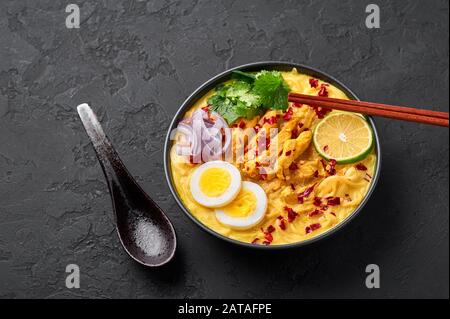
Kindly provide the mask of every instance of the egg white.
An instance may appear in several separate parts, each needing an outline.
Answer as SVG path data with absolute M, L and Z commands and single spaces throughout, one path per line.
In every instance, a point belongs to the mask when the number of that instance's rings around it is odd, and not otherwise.
M 213 161 L 207 162 L 198 167 L 194 172 L 191 177 L 190 182 L 190 187 L 191 193 L 195 201 L 196 201 L 201 205 L 207 207 L 213 208 L 225 206 L 234 200 L 239 193 L 241 189 L 242 183 L 241 175 L 238 169 L 233 165 L 227 162 L 218 160 L 219 161 Z M 210 197 L 203 193 L 200 187 L 200 179 L 204 171 L 210 168 L 220 168 L 226 170 L 230 174 L 231 178 L 230 184 L 226 190 L 220 196 L 214 197 Z
M 227 215 L 224 211 L 219 208 L 215 210 L 215 214 L 218 221 L 222 224 L 227 226 L 231 228 L 238 229 L 242 230 L 250 228 L 260 223 L 264 218 L 268 203 L 267 196 L 265 192 L 262 187 L 257 184 L 252 182 L 244 181 L 242 184 L 242 189 L 247 190 L 253 193 L 255 197 L 256 201 L 256 207 L 252 213 L 245 217 L 235 217 Z

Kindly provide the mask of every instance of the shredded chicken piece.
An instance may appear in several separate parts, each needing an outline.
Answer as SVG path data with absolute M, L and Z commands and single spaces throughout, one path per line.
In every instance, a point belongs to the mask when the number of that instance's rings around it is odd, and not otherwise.
M 248 176 L 253 178 L 257 178 L 263 176 L 264 179 L 270 180 L 276 177 L 282 180 L 286 179 L 286 172 L 291 164 L 309 147 L 312 138 L 312 134 L 309 130 L 313 123 L 315 116 L 315 112 L 309 107 L 303 106 L 300 108 L 293 108 L 293 112 L 292 116 L 289 120 L 284 122 L 279 127 L 279 111 L 270 110 L 265 113 L 259 121 L 260 128 L 257 134 L 248 138 L 248 144 L 245 154 L 241 157 L 238 165 L 242 172 Z M 311 172 L 306 168 L 302 170 L 305 175 L 313 175 L 315 171 Z M 244 138 L 240 136 L 239 143 L 245 143 Z M 271 130 L 275 128 L 279 131 Z
M 277 166 L 277 177 L 281 179 L 286 179 L 284 171 L 289 168 L 292 163 L 308 148 L 311 142 L 312 134 L 310 130 L 302 132 L 296 139 L 291 139 L 287 140 L 284 144 L 282 153 L 278 159 Z

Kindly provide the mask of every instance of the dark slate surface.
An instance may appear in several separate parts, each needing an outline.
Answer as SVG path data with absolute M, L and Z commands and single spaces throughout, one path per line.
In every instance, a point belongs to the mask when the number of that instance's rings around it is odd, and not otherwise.
M 2 1 L 0 5 L 0 297 L 159 297 L 389 297 L 449 297 L 449 130 L 442 128 L 377 119 L 383 150 L 383 166 L 379 185 L 362 214 L 344 230 L 327 240 L 306 248 L 267 253 L 244 250 L 220 241 L 201 231 L 182 214 L 169 193 L 162 170 L 162 147 L 168 123 L 182 101 L 202 82 L 229 67 L 260 60 L 282 60 L 299 62 L 320 68 L 339 78 L 364 99 L 376 101 L 426 107 L 447 111 L 449 103 L 448 30 L 448 1 L 376 1 L 381 9 L 381 30 L 370 30 L 365 27 L 365 5 L 363 1 L 136 1 L 77 1 L 81 8 L 82 24 L 79 30 L 65 28 L 65 1 Z M 132 262 L 122 250 L 114 229 L 110 200 L 101 170 L 76 114 L 75 107 L 82 102 L 91 103 L 130 170 L 142 185 L 170 215 L 179 235 L 179 249 L 175 260 L 164 269 L 146 270 Z M 81 267 L 81 289 L 68 290 L 65 286 L 65 266 L 74 262 Z M 365 287 L 365 265 L 377 263 L 381 269 L 381 289 L 370 290 Z

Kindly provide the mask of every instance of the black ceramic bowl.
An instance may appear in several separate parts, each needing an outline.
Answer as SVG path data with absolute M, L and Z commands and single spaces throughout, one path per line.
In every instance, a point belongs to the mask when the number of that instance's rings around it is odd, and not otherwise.
M 166 178 L 170 189 L 177 203 L 185 214 L 196 224 L 202 229 L 212 235 L 228 242 L 249 248 L 267 250 L 292 248 L 307 245 L 325 238 L 335 233 L 346 225 L 356 216 L 360 213 L 367 202 L 376 186 L 379 176 L 381 164 L 380 148 L 379 139 L 375 125 L 371 117 L 367 118 L 372 127 L 375 139 L 375 150 L 377 157 L 377 161 L 375 170 L 370 187 L 367 194 L 356 210 L 343 221 L 334 227 L 323 233 L 310 239 L 300 242 L 282 245 L 257 245 L 246 243 L 225 237 L 204 225 L 192 215 L 184 205 L 178 195 L 173 183 L 170 165 L 170 150 L 172 143 L 170 136 L 170 132 L 177 126 L 178 122 L 182 119 L 184 114 L 194 103 L 217 85 L 230 79 L 233 70 L 251 71 L 270 70 L 289 71 L 295 67 L 300 72 L 330 83 L 344 92 L 351 99 L 359 100 L 357 96 L 348 88 L 338 80 L 331 76 L 319 70 L 304 65 L 288 62 L 269 61 L 265 62 L 257 62 L 243 65 L 230 69 L 219 74 L 204 83 L 197 89 L 184 101 L 170 124 L 164 147 L 164 166 Z

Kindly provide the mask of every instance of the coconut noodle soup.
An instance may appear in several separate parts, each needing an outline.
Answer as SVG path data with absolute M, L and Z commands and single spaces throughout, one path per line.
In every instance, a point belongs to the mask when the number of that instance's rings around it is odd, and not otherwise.
M 360 204 L 366 195 L 372 180 L 377 159 L 373 144 L 372 128 L 362 115 L 287 102 L 288 92 L 348 99 L 342 91 L 332 85 L 293 70 L 289 72 L 265 71 L 254 73 L 235 72 L 231 80 L 219 85 L 196 102 L 184 115 L 172 137 L 173 143 L 170 152 L 170 165 L 174 185 L 181 200 L 189 212 L 204 225 L 216 232 L 232 239 L 258 245 L 280 245 L 304 241 L 329 230 L 348 218 Z

